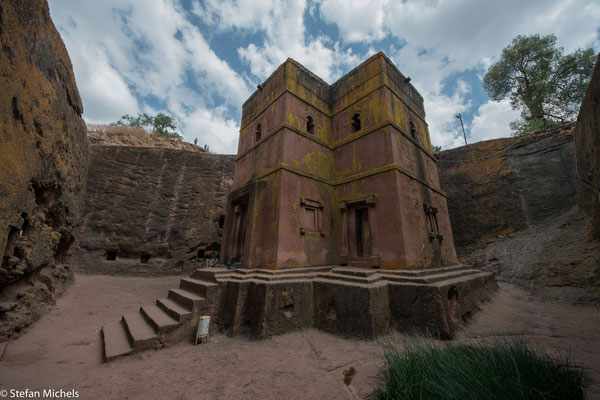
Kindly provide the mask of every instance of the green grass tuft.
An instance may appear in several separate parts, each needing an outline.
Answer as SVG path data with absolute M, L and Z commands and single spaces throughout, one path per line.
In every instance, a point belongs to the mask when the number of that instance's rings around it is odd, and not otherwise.
M 583 380 L 584 376 L 582 368 L 571 363 L 568 358 L 552 357 L 541 347 L 532 348 L 520 340 L 499 342 L 490 346 L 479 344 L 437 346 L 433 344 L 422 343 L 409 345 L 406 350 L 400 351 L 390 345 L 385 348 L 386 367 L 383 373 L 381 384 L 370 396 L 376 399 L 432 399 L 441 400 L 446 399 L 459 400 L 478 399 L 584 399 Z

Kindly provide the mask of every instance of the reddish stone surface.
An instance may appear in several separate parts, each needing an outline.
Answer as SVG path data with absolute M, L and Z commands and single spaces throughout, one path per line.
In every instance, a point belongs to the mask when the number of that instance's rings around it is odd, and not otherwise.
M 88 164 L 88 144 L 85 132 L 85 124 L 81 116 L 83 109 L 67 51 L 51 19 L 47 1 L 0 1 L 0 160 L 0 341 L 16 336 L 40 316 L 72 280 L 72 272 L 69 265 L 74 238 L 73 227 L 80 221 Z
M 99 145 L 92 145 L 90 155 L 90 170 L 88 175 L 83 222 L 76 232 L 77 242 L 73 249 L 73 265 L 84 273 L 103 274 L 141 275 L 145 276 L 189 273 L 209 262 L 213 253 L 219 250 L 222 229 L 221 220 L 233 174 L 233 156 L 169 148 Z
M 290 58 L 276 70 L 244 104 L 233 186 L 229 196 L 224 238 L 221 249 L 222 261 L 229 264 L 238 263 L 251 268 L 280 268 L 342 264 L 398 269 L 430 267 L 453 264 L 457 262 L 444 191 L 440 190 L 436 161 L 432 154 L 422 98 L 383 53 L 377 53 L 331 86 Z
M 576 205 L 578 192 L 575 165 L 575 146 L 572 133 L 574 124 L 569 123 L 555 128 L 515 138 L 502 138 L 479 142 L 437 153 L 440 180 L 447 193 L 447 198 L 456 247 L 459 257 L 469 254 L 473 249 L 497 240 L 547 223 L 568 212 Z
M 579 180 L 579 189 L 580 193 L 579 202 L 580 206 L 591 218 L 591 233 L 593 238 L 600 239 L 600 119 L 600 54 L 579 113 L 575 133 L 577 164 L 577 172 Z

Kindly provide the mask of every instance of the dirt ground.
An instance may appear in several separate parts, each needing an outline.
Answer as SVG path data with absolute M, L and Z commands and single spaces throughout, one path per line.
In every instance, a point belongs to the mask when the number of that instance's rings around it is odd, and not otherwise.
M 139 306 L 164 296 L 169 288 L 176 287 L 180 277 L 145 278 L 78 275 L 74 284 L 57 302 L 56 306 L 21 337 L 9 343 L 0 364 L 0 389 L 50 389 L 78 390 L 80 399 L 322 399 L 354 399 L 366 396 L 375 384 L 375 377 L 383 364 L 382 344 L 387 340 L 400 346 L 411 338 L 396 334 L 374 341 L 345 339 L 312 329 L 288 334 L 261 341 L 253 341 L 245 337 L 212 336 L 209 343 L 197 346 L 187 343 L 181 343 L 158 350 L 151 350 L 108 363 L 101 363 L 101 341 L 99 332 L 102 324 L 118 320 L 123 313 L 136 310 Z M 465 329 L 458 340 L 485 340 L 493 335 L 509 337 L 521 336 L 527 340 L 570 355 L 574 361 L 585 366 L 593 381 L 588 390 L 588 399 L 600 398 L 600 308 L 582 307 L 541 300 L 514 286 L 501 283 L 501 289 Z M 349 385 L 344 384 L 345 373 L 353 367 L 356 372 Z M 0 354 L 6 345 L 0 343 Z

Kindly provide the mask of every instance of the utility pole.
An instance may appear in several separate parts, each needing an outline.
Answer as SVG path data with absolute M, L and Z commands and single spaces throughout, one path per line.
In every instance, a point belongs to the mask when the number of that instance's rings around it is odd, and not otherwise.
M 460 120 L 461 125 L 464 139 L 465 143 L 466 146 L 467 144 L 466 136 L 462 119 L 461 113 L 458 113 L 456 116 L 456 118 Z

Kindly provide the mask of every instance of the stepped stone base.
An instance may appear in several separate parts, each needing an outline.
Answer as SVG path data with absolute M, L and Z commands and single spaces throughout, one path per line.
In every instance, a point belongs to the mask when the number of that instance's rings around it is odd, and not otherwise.
M 323 267 L 286 270 L 228 270 L 214 269 L 196 270 L 195 275 L 219 284 L 219 303 L 217 308 L 216 321 L 221 330 L 230 334 L 246 333 L 257 338 L 263 338 L 307 327 L 315 327 L 322 330 L 349 337 L 371 338 L 388 333 L 391 328 L 406 332 L 426 332 L 448 338 L 452 337 L 458 326 L 480 308 L 479 304 L 487 299 L 497 287 L 493 274 L 472 269 L 463 265 L 436 269 L 418 270 L 380 270 L 346 267 Z
M 280 270 L 248 269 L 198 269 L 190 277 L 181 280 L 180 288 L 169 290 L 168 298 L 157 300 L 156 305 L 141 306 L 139 314 L 123 316 L 122 321 L 103 327 L 104 349 L 105 360 L 181 340 L 194 338 L 199 315 L 212 315 L 211 326 L 231 335 L 246 334 L 260 339 L 304 328 L 313 327 L 332 333 L 349 337 L 372 338 L 388 333 L 392 329 L 410 333 L 426 333 L 451 339 L 459 326 L 478 310 L 481 302 L 487 300 L 498 287 L 492 273 L 482 272 L 463 265 L 442 268 L 419 270 L 379 270 L 354 267 L 338 267 L 334 266 Z

